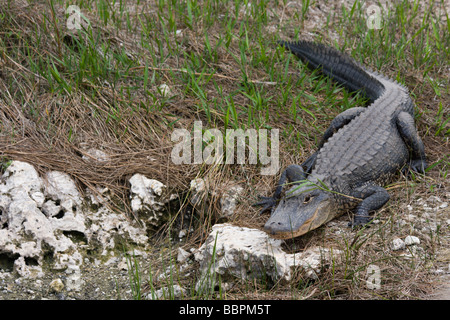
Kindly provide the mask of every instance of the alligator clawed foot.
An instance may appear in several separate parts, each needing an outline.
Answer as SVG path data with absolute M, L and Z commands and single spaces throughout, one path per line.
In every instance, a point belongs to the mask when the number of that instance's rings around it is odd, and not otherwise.
M 408 175 L 410 173 L 409 169 L 410 170 L 413 172 L 418 173 L 425 174 L 425 169 L 427 168 L 427 164 L 425 160 L 411 160 L 408 166 L 403 167 L 402 172 L 404 175 Z
M 426 167 L 427 169 L 427 164 L 425 160 L 412 160 L 409 165 L 411 169 L 415 172 L 424 174 L 425 172 Z
M 354 220 L 349 222 L 348 225 L 350 227 L 353 229 L 356 229 L 362 227 L 370 227 L 370 223 L 372 222 L 373 218 L 369 216 L 358 216 L 354 218 Z
M 273 211 L 277 202 L 273 197 L 267 197 L 259 196 L 259 199 L 262 200 L 258 202 L 253 204 L 252 206 L 265 206 L 261 209 L 260 214 L 261 214 L 270 209 L 271 213 Z

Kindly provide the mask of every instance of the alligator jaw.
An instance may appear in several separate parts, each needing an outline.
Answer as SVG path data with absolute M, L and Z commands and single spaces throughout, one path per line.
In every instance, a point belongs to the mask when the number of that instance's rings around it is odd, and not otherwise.
M 292 197 L 283 199 L 264 226 L 265 231 L 274 238 L 281 239 L 286 239 L 300 236 L 320 226 L 326 222 L 334 218 L 335 214 L 333 198 L 326 191 L 316 190 L 311 194 L 302 194 Z M 306 201 L 304 200 L 312 197 L 312 200 Z

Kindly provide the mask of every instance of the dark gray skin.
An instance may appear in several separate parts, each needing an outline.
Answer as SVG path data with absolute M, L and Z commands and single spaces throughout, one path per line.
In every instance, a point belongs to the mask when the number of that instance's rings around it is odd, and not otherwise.
M 281 42 L 282 45 L 308 64 L 311 69 L 320 68 L 323 73 L 352 91 L 362 90 L 372 102 L 367 108 L 361 107 L 348 109 L 335 118 L 321 140 L 318 150 L 301 165 L 291 165 L 282 173 L 273 197 L 264 198 L 256 205 L 264 205 L 262 211 L 271 210 L 271 215 L 264 228 L 272 237 L 284 239 L 300 236 L 320 226 L 348 210 L 355 210 L 354 220 L 349 225 L 356 226 L 367 224 L 371 220 L 370 213 L 381 208 L 389 199 L 389 194 L 382 186 L 389 182 L 399 170 L 408 165 L 415 172 L 424 173 L 427 166 L 423 144 L 417 133 L 414 123 L 414 105 L 405 87 L 390 79 L 362 67 L 349 57 L 333 48 L 318 44 L 302 41 L 294 43 Z M 282 196 L 283 188 L 288 180 L 291 188 Z

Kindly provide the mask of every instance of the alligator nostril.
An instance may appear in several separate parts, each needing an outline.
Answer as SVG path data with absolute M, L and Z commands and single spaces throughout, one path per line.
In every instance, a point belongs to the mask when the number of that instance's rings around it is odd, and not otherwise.
M 271 223 L 266 223 L 264 227 L 265 230 L 271 232 L 273 232 L 274 226 L 275 228 L 277 223 L 275 222 L 269 222 Z

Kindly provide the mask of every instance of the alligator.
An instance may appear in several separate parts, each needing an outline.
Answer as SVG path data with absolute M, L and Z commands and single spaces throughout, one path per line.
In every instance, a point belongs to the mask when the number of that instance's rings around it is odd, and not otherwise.
M 280 41 L 279 44 L 299 58 L 311 69 L 317 69 L 352 92 L 362 91 L 370 102 L 369 106 L 349 108 L 335 117 L 319 142 L 318 149 L 301 165 L 291 164 L 282 173 L 272 197 L 260 197 L 261 201 L 254 205 L 263 206 L 261 213 L 270 209 L 271 215 L 264 227 L 265 231 L 274 238 L 284 239 L 298 237 L 351 210 L 356 211 L 348 226 L 357 227 L 367 225 L 372 219 L 372 213 L 384 206 L 390 197 L 388 192 L 383 188 L 400 170 L 410 168 L 413 172 L 424 173 L 427 166 L 424 147 L 415 127 L 414 118 L 414 104 L 405 86 L 363 66 L 348 56 L 334 48 L 322 44 L 305 41 L 289 42 Z M 289 189 L 282 194 L 285 187 Z

